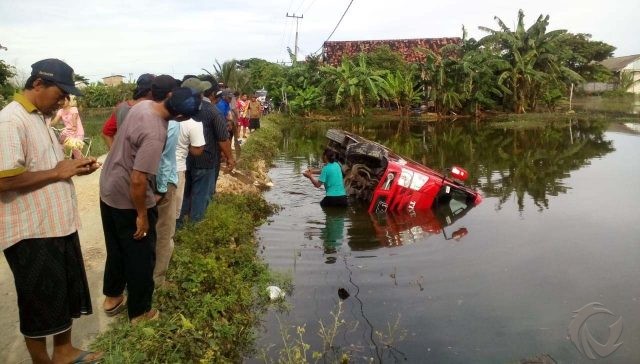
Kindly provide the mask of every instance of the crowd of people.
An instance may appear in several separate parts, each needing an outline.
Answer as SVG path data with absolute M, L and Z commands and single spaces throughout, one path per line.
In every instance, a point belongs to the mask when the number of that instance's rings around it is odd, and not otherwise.
M 103 311 L 111 317 L 126 310 L 131 324 L 158 318 L 160 312 L 151 306 L 154 290 L 167 285 L 166 274 L 173 250 L 173 238 L 177 227 L 202 220 L 216 190 L 216 184 L 223 162 L 230 171 L 235 167 L 234 148 L 238 151 L 247 133 L 260 128 L 262 106 L 256 98 L 224 88 L 212 76 L 200 77 L 188 75 L 179 80 L 167 75 L 142 74 L 138 79 L 132 98 L 117 105 L 102 129 L 109 151 L 100 176 L 100 210 L 107 254 L 103 282 Z M 81 94 L 74 84 L 72 67 L 57 59 L 47 59 L 32 64 L 32 72 L 23 89 L 0 113 L 0 243 L 13 274 L 17 293 L 21 332 L 34 363 L 96 363 L 104 354 L 78 349 L 71 344 L 72 319 L 92 312 L 90 295 L 77 231 L 80 225 L 72 176 L 94 173 L 102 164 L 74 150 L 70 158 L 66 158 L 60 143 L 48 124 L 63 121 L 66 129 L 59 138 L 84 138 L 79 116 L 70 96 Z M 53 336 L 54 349 L 51 358 L 47 350 L 46 336 Z

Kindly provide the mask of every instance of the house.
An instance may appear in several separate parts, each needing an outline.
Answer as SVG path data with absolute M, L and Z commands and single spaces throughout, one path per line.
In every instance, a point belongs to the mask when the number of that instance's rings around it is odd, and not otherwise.
M 612 72 L 617 80 L 620 80 L 620 76 L 627 74 L 629 78 L 627 82 L 629 85 L 626 91 L 631 93 L 640 94 L 640 54 L 609 58 L 599 63 Z M 618 83 L 587 82 L 583 86 L 583 90 L 588 93 L 599 93 L 605 91 L 609 91 L 613 90 L 617 87 Z
M 120 75 L 113 75 L 102 78 L 104 84 L 108 86 L 116 86 L 122 84 L 124 79 L 124 76 Z
M 387 46 L 393 51 L 400 53 L 403 57 L 405 61 L 412 63 L 421 62 L 425 57 L 421 49 L 429 49 L 435 52 L 439 52 L 442 47 L 449 44 L 457 44 L 461 42 L 461 38 L 455 37 L 448 38 L 427 38 L 405 39 L 377 40 L 341 41 L 326 41 L 323 45 L 323 56 L 324 62 L 336 67 L 341 61 L 344 56 L 354 56 L 360 53 L 366 53 L 371 52 L 382 46 Z

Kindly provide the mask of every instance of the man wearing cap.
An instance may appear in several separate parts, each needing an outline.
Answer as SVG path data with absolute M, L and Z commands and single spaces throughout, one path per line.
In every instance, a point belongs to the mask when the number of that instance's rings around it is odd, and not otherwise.
M 32 64 L 32 72 L 22 93 L 16 94 L 13 101 L 0 111 L 0 229 L 0 243 L 13 274 L 18 298 L 20 328 L 33 363 L 68 362 L 92 362 L 101 358 L 102 354 L 79 350 L 71 344 L 72 319 L 92 313 L 90 294 L 77 231 L 80 225 L 75 190 L 71 177 L 91 173 L 100 166 L 94 158 L 65 159 L 62 147 L 45 122 L 45 117 L 56 110 L 68 94 L 81 94 L 74 84 L 72 67 L 57 59 L 46 59 Z M 48 335 L 53 335 L 54 348 L 52 359 L 48 355 L 46 340 Z
M 201 100 L 190 88 L 176 88 L 176 82 L 171 76 L 161 75 L 154 79 L 151 90 L 154 101 L 142 101 L 133 106 L 127 115 L 119 133 L 119 137 L 115 139 L 112 151 L 107 157 L 100 180 L 100 206 L 107 253 L 105 268 L 103 291 L 105 298 L 103 308 L 108 315 L 115 315 L 127 307 L 129 320 L 134 324 L 142 320 L 158 318 L 159 312 L 151 307 L 154 288 L 153 274 L 155 263 L 156 226 L 157 216 L 156 201 L 157 188 L 155 176 L 158 170 L 167 135 L 168 121 L 172 119 L 180 121 L 190 117 L 199 112 Z M 124 296 L 125 285 L 128 291 L 128 297 Z
M 178 184 L 178 173 L 176 157 L 176 152 L 180 130 L 180 124 L 174 120 L 170 120 L 167 131 L 167 137 L 156 177 L 156 191 L 162 195 L 157 204 L 158 218 L 156 225 L 156 233 L 157 237 L 156 246 L 156 262 L 153 275 L 155 284 L 158 288 L 164 285 L 166 278 L 166 272 L 168 268 L 174 247 L 173 237 L 175 233 L 176 223 L 176 202 L 177 204 L 176 192 Z M 197 78 L 193 77 L 185 80 L 182 84 L 182 87 L 187 87 L 191 89 L 200 97 L 203 91 L 212 87 L 211 82 L 201 81 Z
M 115 110 L 105 122 L 102 129 L 102 134 L 108 149 L 111 149 L 117 130 L 121 125 L 131 107 L 138 102 L 145 100 L 152 100 L 151 91 L 151 87 L 153 80 L 156 77 L 152 74 L 146 73 L 137 78 L 136 87 L 134 91 L 133 99 L 122 102 L 116 106 Z
M 193 119 L 202 122 L 206 145 L 203 152 L 200 156 L 188 155 L 187 160 L 187 170 L 185 176 L 185 187 L 181 215 L 178 224 L 182 224 L 187 215 L 191 222 L 197 222 L 203 219 L 207 208 L 215 192 L 216 184 L 220 169 L 221 153 L 225 156 L 228 169 L 232 170 L 235 165 L 235 160 L 232 154 L 229 134 L 226 119 L 213 104 L 218 89 L 215 85 L 203 93 L 203 101 L 201 110 Z

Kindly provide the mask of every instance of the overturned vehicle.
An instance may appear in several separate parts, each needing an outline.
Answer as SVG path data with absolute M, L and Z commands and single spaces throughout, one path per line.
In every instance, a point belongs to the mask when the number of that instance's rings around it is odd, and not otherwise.
M 369 213 L 381 213 L 403 211 L 421 211 L 456 202 L 460 202 L 469 207 L 479 204 L 482 200 L 480 193 L 464 185 L 469 173 L 460 167 L 454 166 L 447 170 L 447 175 L 440 173 L 411 160 L 398 155 L 384 146 L 366 139 L 355 134 L 336 129 L 329 129 L 325 135 L 329 139 L 327 147 L 335 151 L 343 168 L 345 188 L 350 197 L 367 203 Z

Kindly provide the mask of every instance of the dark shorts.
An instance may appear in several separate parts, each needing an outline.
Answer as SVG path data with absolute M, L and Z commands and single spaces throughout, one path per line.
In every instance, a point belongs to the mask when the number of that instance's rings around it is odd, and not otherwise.
M 340 207 L 347 207 L 348 205 L 348 200 L 347 196 L 325 196 L 322 201 L 321 199 L 320 205 L 323 207 L 333 207 L 331 206 Z
M 84 314 L 92 314 L 90 294 L 77 232 L 63 237 L 25 239 L 4 250 L 4 254 L 13 273 L 17 293 L 21 333 L 26 337 L 35 338 L 66 332 L 72 325 L 72 318 L 77 318 Z
M 258 118 L 252 118 L 250 119 L 249 120 L 249 129 L 259 129 L 260 127 L 260 119 Z

